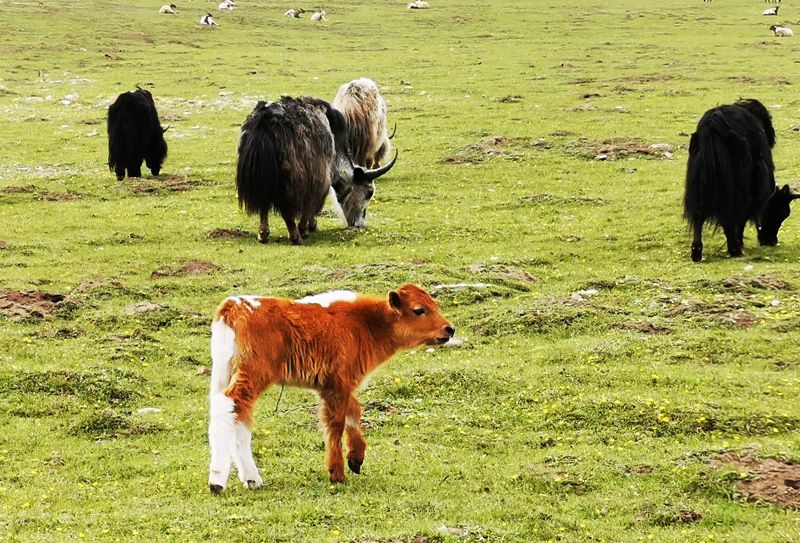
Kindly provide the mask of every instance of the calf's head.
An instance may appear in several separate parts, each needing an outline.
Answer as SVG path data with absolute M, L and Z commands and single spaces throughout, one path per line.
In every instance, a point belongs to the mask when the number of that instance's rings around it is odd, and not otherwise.
M 389 305 L 398 317 L 395 327 L 395 333 L 407 348 L 413 348 L 423 344 L 430 345 L 438 345 L 446 343 L 454 335 L 455 330 L 452 324 L 440 314 L 438 305 L 428 293 L 415 285 L 408 284 L 395 291 L 389 293 Z
M 778 243 L 777 236 L 780 228 L 785 219 L 789 217 L 790 213 L 790 202 L 800 197 L 800 194 L 792 194 L 788 185 L 784 185 L 781 189 L 776 190 L 770 198 L 760 220 L 758 227 L 758 239 L 760 245 L 774 246 Z

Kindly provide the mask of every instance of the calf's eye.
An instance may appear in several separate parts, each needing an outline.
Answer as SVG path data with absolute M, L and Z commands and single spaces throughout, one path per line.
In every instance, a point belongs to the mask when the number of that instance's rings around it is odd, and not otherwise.
M 414 314 L 418 316 L 421 316 L 425 314 L 425 312 L 426 312 L 424 308 L 415 308 L 413 311 Z

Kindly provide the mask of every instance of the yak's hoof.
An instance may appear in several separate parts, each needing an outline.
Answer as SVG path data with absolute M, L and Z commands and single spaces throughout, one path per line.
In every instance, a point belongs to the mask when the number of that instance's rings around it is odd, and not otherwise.
M 269 236 L 269 232 L 259 232 L 257 236 L 258 243 L 265 244 L 268 242 Z
M 693 262 L 700 262 L 702 259 L 702 247 L 692 247 L 692 251 L 691 256 Z
M 263 484 L 259 481 L 251 480 L 247 480 L 246 483 L 247 488 L 251 490 L 258 488 Z
M 361 467 L 363 463 L 363 459 L 362 461 L 357 461 L 359 460 L 349 458 L 348 461 L 348 466 L 351 471 L 357 474 L 360 474 Z
M 221 485 L 214 484 L 210 484 L 209 487 L 211 493 L 216 496 L 220 496 L 222 493 L 224 489 Z

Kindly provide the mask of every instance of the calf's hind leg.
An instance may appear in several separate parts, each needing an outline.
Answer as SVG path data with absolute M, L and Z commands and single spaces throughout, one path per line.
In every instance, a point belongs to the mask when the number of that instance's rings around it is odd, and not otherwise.
M 348 405 L 348 395 L 343 397 L 335 393 L 329 393 L 322 396 L 323 405 L 322 410 L 322 422 L 326 431 L 326 463 L 329 473 L 330 482 L 335 483 L 345 481 L 344 466 L 342 450 L 342 437 L 344 431 Z
M 362 410 L 361 406 L 355 397 L 351 396 L 348 403 L 346 418 L 346 432 L 348 448 L 348 452 L 347 459 L 350 470 L 358 474 L 364 461 L 367 444 L 362 432 L 360 425 Z

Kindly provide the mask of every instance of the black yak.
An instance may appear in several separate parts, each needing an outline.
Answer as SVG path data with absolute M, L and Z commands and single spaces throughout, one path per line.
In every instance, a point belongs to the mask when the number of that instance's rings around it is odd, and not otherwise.
M 773 245 L 777 244 L 777 233 L 783 221 L 789 214 L 789 203 L 794 197 L 786 186 L 778 192 L 774 178 L 774 167 L 771 150 L 775 143 L 775 134 L 769 112 L 757 99 L 747 99 L 728 105 L 719 106 L 707 111 L 699 121 L 696 132 L 691 136 L 684 197 L 684 216 L 693 231 L 692 260 L 698 263 L 702 258 L 702 230 L 705 222 L 710 221 L 723 228 L 727 241 L 728 252 L 732 256 L 741 256 L 743 247 L 743 234 L 746 223 L 750 220 L 756 224 L 760 245 Z
M 118 180 L 124 179 L 127 170 L 128 177 L 141 177 L 141 165 L 143 160 L 154 176 L 158 176 L 167 153 L 167 144 L 163 136 L 166 129 L 162 129 L 151 93 L 143 89 L 122 93 L 109 108 L 107 121 L 108 143 L 108 169 L 115 171 Z
M 270 233 L 268 219 L 271 210 L 280 213 L 287 227 L 292 244 L 300 244 L 309 232 L 317 231 L 316 216 L 321 212 L 326 197 L 332 189 L 349 226 L 365 227 L 366 207 L 375 190 L 374 179 L 387 172 L 394 164 L 397 157 L 384 167 L 371 170 L 353 164 L 347 141 L 347 127 L 343 116 L 326 101 L 310 97 L 294 98 L 284 96 L 276 102 L 259 102 L 242 125 L 238 146 L 238 158 L 236 180 L 239 205 L 251 214 L 259 214 L 261 222 L 257 240 L 266 244 Z
M 353 159 L 356 163 L 371 168 L 378 167 L 390 153 L 391 147 L 390 136 L 387 132 L 387 110 L 386 103 L 374 81 L 367 78 L 360 78 L 340 86 L 332 105 L 344 115 L 348 127 L 349 139 L 349 144 Z

